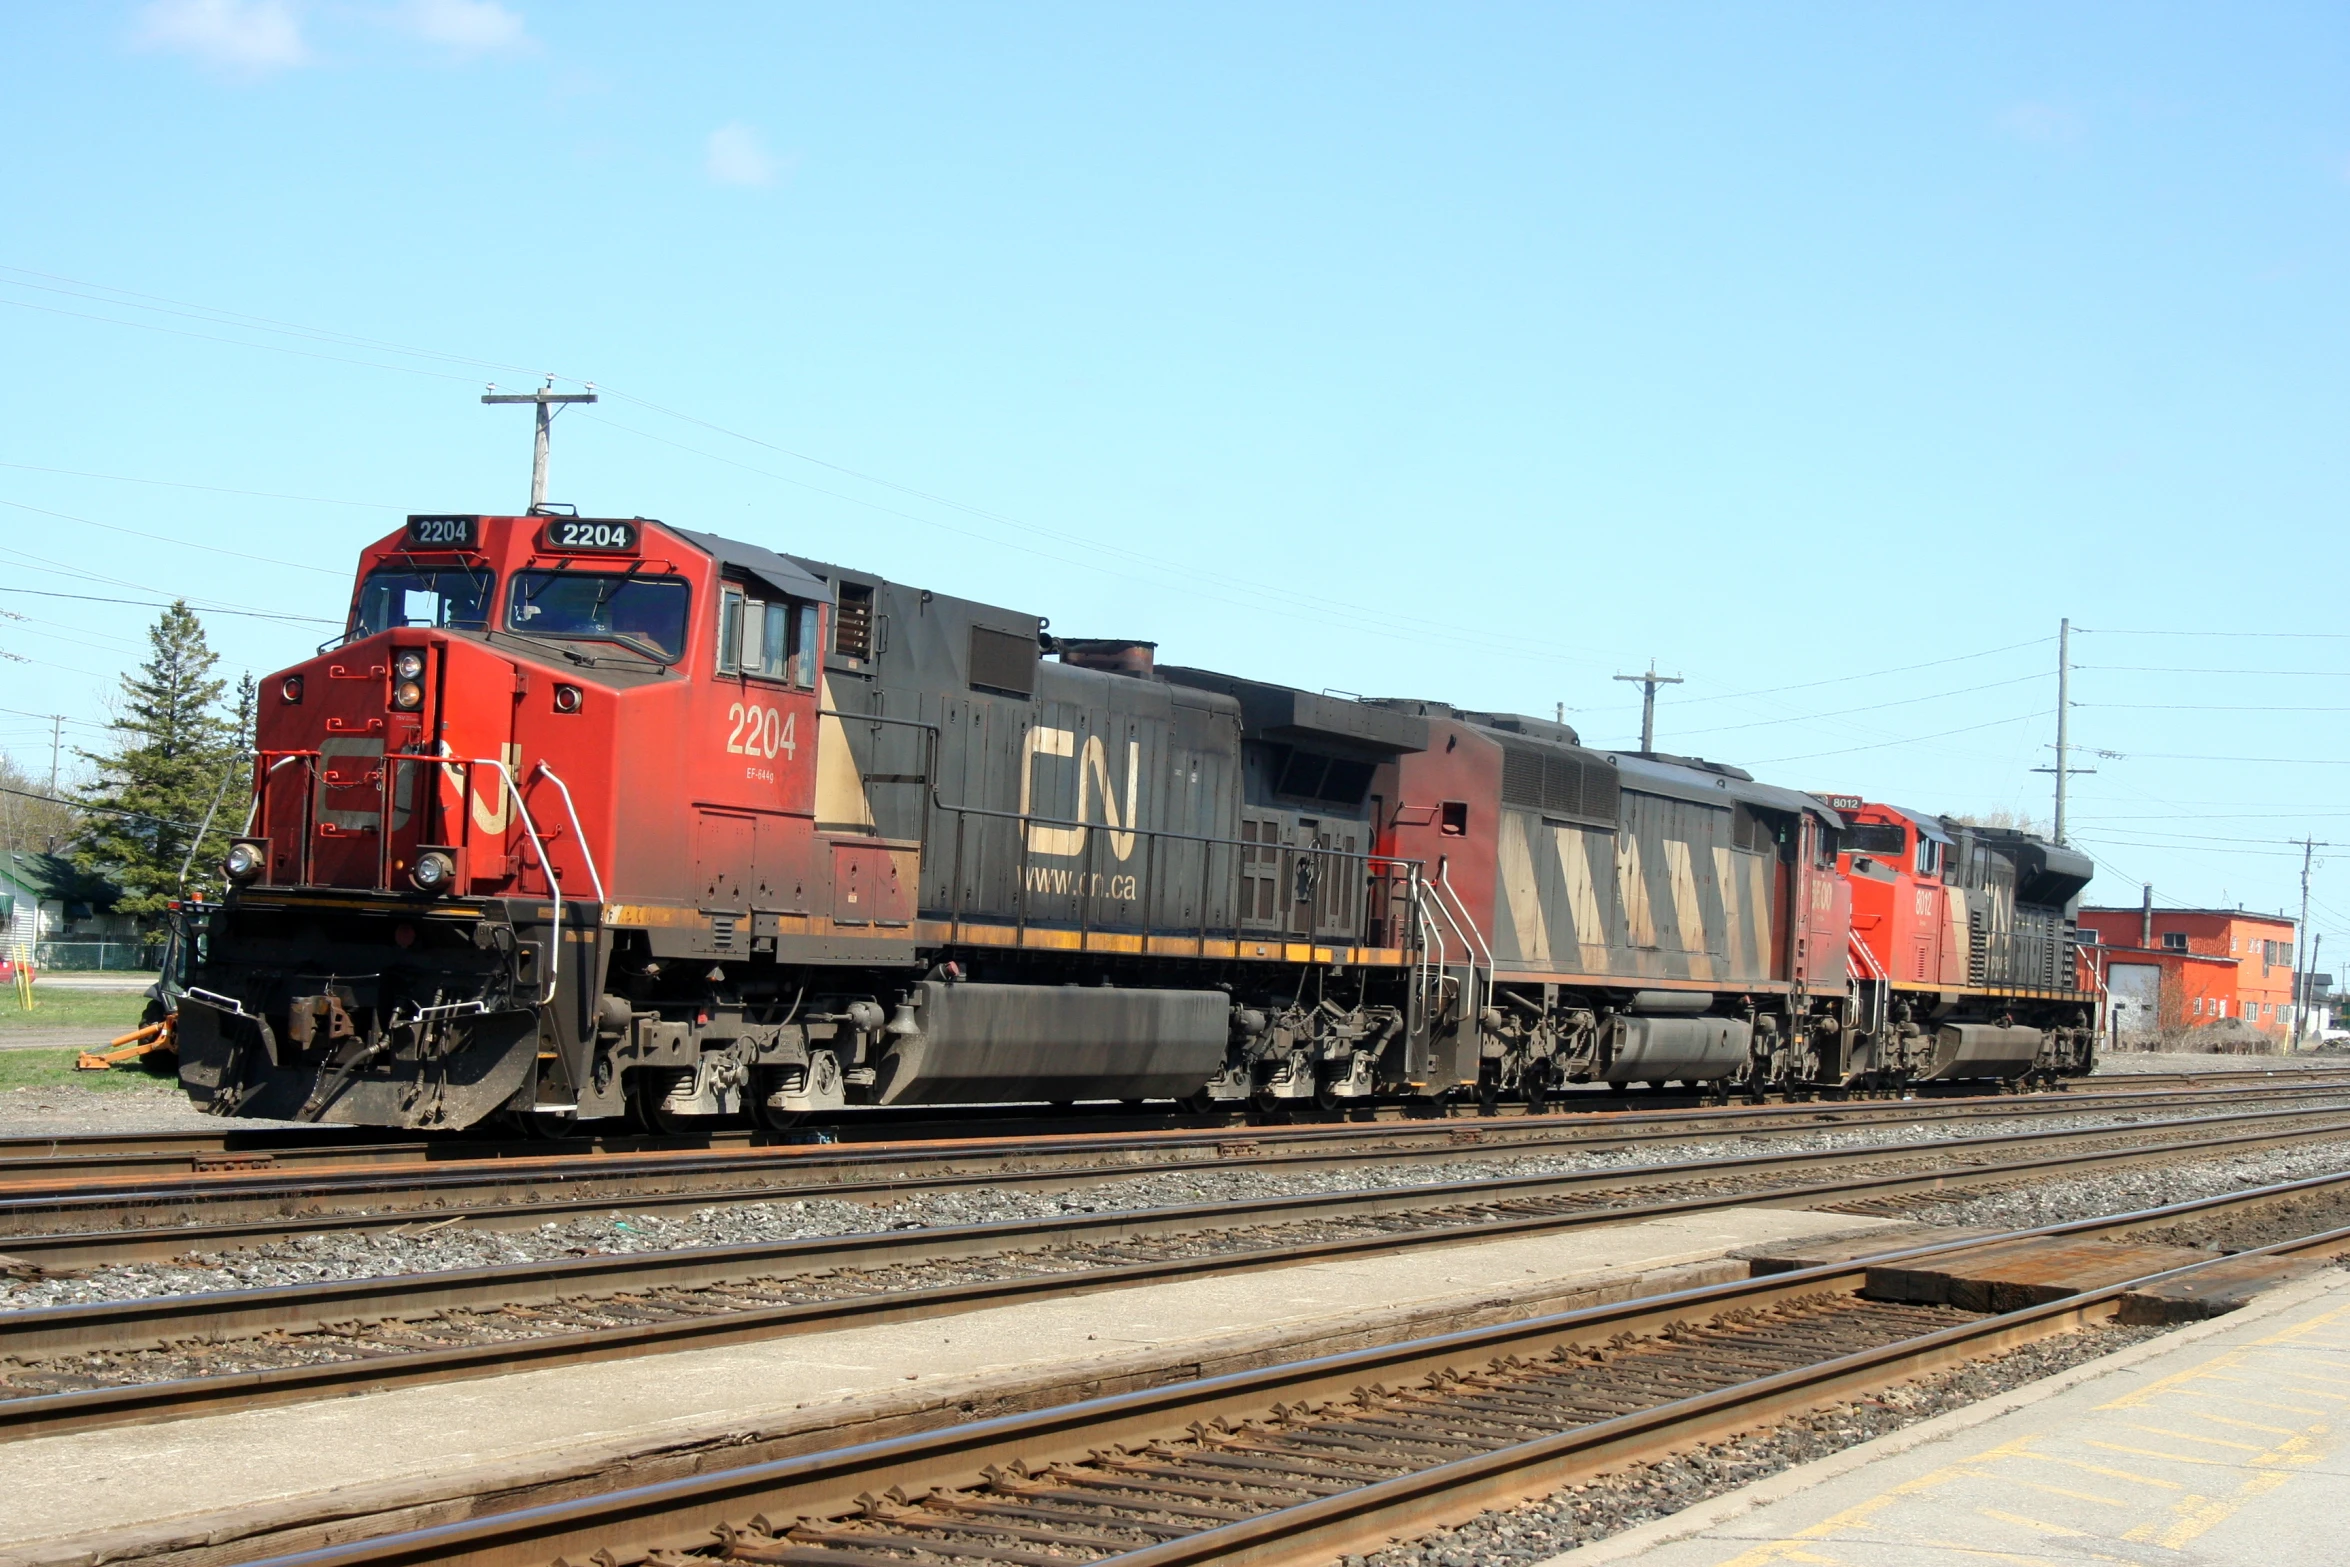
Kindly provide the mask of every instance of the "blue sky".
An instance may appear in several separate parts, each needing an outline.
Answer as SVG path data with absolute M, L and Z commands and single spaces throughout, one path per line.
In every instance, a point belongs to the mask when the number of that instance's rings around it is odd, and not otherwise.
M 2105 862 L 2099 897 L 2282 906 L 2297 897 L 2297 835 L 2350 839 L 2350 644 L 2336 608 L 2350 343 L 2350 15 L 2314 6 L 643 7 L 464 0 L 168 0 L 152 5 L 8 8 L 0 42 L 0 586 L 337 617 L 355 549 L 412 510 L 519 509 L 527 473 L 527 416 L 477 404 L 484 382 L 595 381 L 608 399 L 558 422 L 552 493 L 590 513 L 654 515 L 1048 614 L 1062 632 L 1156 637 L 1163 657 L 1325 688 L 1551 713 L 1605 745 L 1635 738 L 1638 692 L 1609 678 L 1654 660 L 1670 673 L 1659 739 L 1791 783 L 1957 812 L 2046 811 L 2057 619 L 2078 623 L 2075 738 L 2108 753 L 2075 787 L 2075 834 Z M 18 592 L 1 599 L 0 747 L 45 774 L 49 713 L 98 722 L 147 612 Z M 209 614 L 232 669 L 282 666 L 330 629 Z M 2318 872 L 2319 928 L 2350 944 L 2350 852 Z

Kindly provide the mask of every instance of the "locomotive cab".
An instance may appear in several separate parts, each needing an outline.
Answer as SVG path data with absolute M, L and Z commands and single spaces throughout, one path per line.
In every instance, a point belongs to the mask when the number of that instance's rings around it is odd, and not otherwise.
M 1848 822 L 1839 858 L 1852 894 L 1854 971 L 1873 1057 L 1879 1068 L 1911 1080 L 2020 1079 L 2085 1073 L 2092 1064 L 2096 999 L 2079 978 L 2072 910 L 2092 871 L 2086 857 L 2014 829 L 1987 828 L 1852 797 L 1828 797 Z
M 813 827 L 819 647 L 832 594 L 822 582 L 778 556 L 729 544 L 720 549 L 651 520 L 422 515 L 363 552 L 343 636 L 263 684 L 250 815 L 224 866 L 232 885 L 183 1008 L 182 1081 L 196 1101 L 220 1112 L 417 1126 L 468 1125 L 501 1106 L 576 1115 L 601 1098 L 619 1110 L 609 1071 L 600 1096 L 590 1049 L 610 1019 L 607 887 L 644 884 L 688 903 L 698 852 L 674 810 L 629 811 L 629 803 L 689 797 L 779 823 L 772 848 Z

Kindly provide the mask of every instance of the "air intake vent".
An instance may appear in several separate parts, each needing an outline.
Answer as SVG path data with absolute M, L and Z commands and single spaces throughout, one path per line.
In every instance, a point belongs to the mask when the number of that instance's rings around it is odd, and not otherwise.
M 732 914 L 713 914 L 711 919 L 713 945 L 721 949 L 732 949 L 735 940 L 737 917 Z
M 1598 759 L 1504 747 L 1502 799 L 1504 804 L 1611 826 L 1616 823 L 1620 809 L 1620 784 L 1614 769 Z
M 870 586 L 843 582 L 838 585 L 834 615 L 834 652 L 837 656 L 859 659 L 872 657 L 873 590 Z
M 1034 694 L 1039 648 L 1034 638 L 985 627 L 973 626 L 970 636 L 969 682 L 971 686 L 1026 698 Z

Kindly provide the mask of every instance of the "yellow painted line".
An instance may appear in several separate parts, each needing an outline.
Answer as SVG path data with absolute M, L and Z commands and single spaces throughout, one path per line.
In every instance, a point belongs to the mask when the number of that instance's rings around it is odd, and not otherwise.
M 2282 1436 L 2293 1434 L 2290 1428 L 2272 1426 L 2199 1411 L 2188 1411 L 2193 1417 L 2232 1427 L 2271 1433 Z
M 2181 1455 L 2107 1442 L 2091 1438 L 2083 1438 L 2083 1445 L 2101 1450 L 2188 1464 L 2236 1469 L 2240 1464 L 2220 1459 Z
M 2090 1532 L 1989 1507 L 1978 1507 L 1974 1510 L 1979 1515 L 2039 1532 L 2067 1538 L 2098 1538 Z
M 2043 1482 L 1999 1476 L 2000 1482 L 2070 1499 L 2090 1502 L 2126 1510 L 2134 1505 L 2126 1500 L 2056 1486 Z
M 2252 1453 L 2264 1451 L 2255 1444 L 2198 1436 L 2166 1428 L 2132 1425 L 2126 1425 L 2125 1429 L 2208 1445 L 2220 1446 Z
M 2177 1491 L 2186 1489 L 2180 1483 L 2141 1475 L 2129 1471 L 2052 1454 L 2041 1454 L 2042 1461 L 2059 1464 L 2093 1474 L 2154 1488 Z

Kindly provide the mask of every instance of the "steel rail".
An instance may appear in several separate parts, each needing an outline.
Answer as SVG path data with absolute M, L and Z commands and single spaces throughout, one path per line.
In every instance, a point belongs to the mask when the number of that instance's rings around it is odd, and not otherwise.
M 662 1481 L 257 1560 L 248 1567 L 535 1567 L 553 1558 L 629 1560 L 650 1549 L 707 1549 L 720 1544 L 719 1526 L 758 1516 L 783 1519 L 850 1513 L 867 1497 L 982 1486 L 996 1473 L 1017 1474 L 1306 1404 L 1345 1399 L 1359 1388 L 1478 1372 L 1496 1362 L 1820 1296 L 1857 1293 L 1874 1267 L 2036 1238 L 2144 1228 L 2243 1202 L 2275 1200 L 2281 1189 L 2263 1188 L 2175 1205 L 1892 1251 L 1826 1265 L 1325 1356 Z M 2350 1227 L 2161 1271 L 1562 1431 L 1119 1554 L 1096 1559 L 1096 1567 L 1188 1567 L 1237 1562 L 1303 1567 L 1443 1525 L 1602 1469 L 1718 1437 L 1776 1416 L 1820 1407 L 1922 1372 L 2113 1317 L 2128 1295 L 2249 1256 L 2285 1256 L 2350 1248 Z
M 1298 1124 L 1225 1122 L 1204 1125 L 1189 1117 L 1092 1113 L 1047 1117 L 927 1107 L 910 1119 L 881 1111 L 824 1127 L 842 1141 L 786 1143 L 776 1133 L 721 1127 L 684 1138 L 617 1132 L 569 1140 L 484 1138 L 460 1133 L 387 1138 L 379 1128 L 250 1126 L 205 1131 L 0 1137 L 0 1186 L 115 1175 L 194 1175 L 315 1165 L 595 1160 L 626 1154 L 731 1152 L 737 1157 L 819 1162 L 912 1144 L 923 1151 L 1103 1140 L 1180 1149 L 1224 1142 L 1406 1139 L 1447 1134 L 1484 1140 L 1537 1137 L 1583 1124 L 1626 1125 L 1634 1120 L 1716 1127 L 1807 1117 L 1967 1118 L 1997 1105 L 2004 1114 L 2060 1114 L 2127 1099 L 2176 1098 L 2197 1092 L 2257 1096 L 2350 1088 L 2350 1068 L 2148 1074 L 2073 1080 L 2051 1093 L 2016 1094 L 1958 1090 L 1902 1100 L 1854 1097 L 1718 1106 L 1680 1105 L 1681 1095 L 1627 1097 L 1591 1092 L 1586 1106 L 1530 1115 L 1514 1105 L 1495 1118 L 1406 1115 L 1389 1105 L 1380 1120 Z
M 1495 1155 L 1521 1156 L 1560 1146 L 1580 1151 L 1690 1140 L 1694 1136 L 1822 1131 L 1855 1122 L 1810 1114 L 1758 1127 L 1564 1123 L 1532 1136 L 1490 1138 L 1481 1128 L 1433 1128 L 1356 1147 L 1343 1129 L 1319 1128 L 1302 1138 L 1274 1140 L 1255 1134 L 1167 1143 L 1149 1138 L 983 1141 L 960 1145 L 814 1150 L 826 1157 L 784 1161 L 700 1151 L 615 1155 L 595 1161 L 488 1160 L 425 1168 L 362 1166 L 297 1173 L 233 1172 L 137 1183 L 102 1179 L 0 1188 L 0 1249 L 29 1261 L 58 1265 L 176 1255 L 190 1246 L 233 1246 L 319 1230 L 375 1230 L 462 1215 L 488 1226 L 514 1228 L 622 1205 L 641 1212 L 669 1206 L 824 1196 L 870 1201 L 918 1191 L 1016 1184 L 1047 1189 L 1087 1185 L 1166 1170 L 1324 1168 Z M 2055 1101 L 2027 1115 L 2117 1112 L 2176 1103 L 2174 1096 L 2131 1096 L 2128 1103 Z M 2349 1089 L 2301 1085 L 2273 1090 L 2231 1090 L 2228 1098 L 2251 1102 L 2343 1098 Z M 1977 1103 L 1959 1120 L 2007 1119 L 2003 1099 Z M 1864 1127 L 1934 1120 L 1889 1112 L 1857 1123 Z
M 1409 1249 L 1447 1247 L 1768 1203 L 1785 1206 L 2008 1181 L 2039 1172 L 2103 1168 L 2339 1135 L 2350 1127 L 2347 1117 L 2318 1127 L 2055 1154 L 1985 1165 L 1842 1178 L 1798 1187 L 1768 1187 L 1139 1262 L 682 1317 L 675 1320 L 225 1375 L 0 1399 L 0 1439 L 155 1420 L 686 1348 L 704 1348 L 861 1324 L 947 1316 L 1028 1299 L 1105 1291 L 1179 1278 L 1264 1270 Z M 454 1309 L 533 1305 L 629 1290 L 672 1288 L 990 1255 L 1067 1241 L 1121 1241 L 1279 1222 L 1519 1200 L 1602 1183 L 1616 1171 L 1278 1199 L 666 1252 L 627 1254 L 0 1313 L 0 1356 L 17 1360 L 317 1328 L 356 1320 L 421 1318 Z M 1703 1161 L 1676 1167 L 1685 1179 L 1769 1161 Z M 2279 1190 L 2314 1190 L 2350 1180 L 2348 1173 L 2315 1177 Z M 2086 1135 L 2035 1133 L 2011 1142 Z M 2252 1200 L 2229 1193 L 2205 1205 Z
M 809 1196 L 872 1202 L 927 1191 L 966 1191 L 1005 1186 L 1039 1189 L 1073 1188 L 1173 1170 L 1313 1168 L 1474 1157 L 1480 1150 L 1502 1158 L 1537 1151 L 1521 1144 L 1488 1149 L 1483 1143 L 1382 1151 L 1379 1156 L 1298 1154 L 1181 1165 L 1146 1164 L 1052 1168 L 944 1169 L 925 1174 L 867 1165 L 837 1182 L 719 1189 L 697 1182 L 580 1195 L 556 1182 L 557 1196 L 533 1196 L 506 1191 L 495 1205 L 453 1206 L 444 1200 L 351 1213 L 320 1209 L 308 1191 L 265 1190 L 242 1204 L 267 1216 L 241 1220 L 80 1229 L 28 1229 L 28 1222 L 50 1214 L 114 1216 L 135 1210 L 123 1193 L 101 1198 L 76 1193 L 49 1202 L 0 1198 L 0 1244 L 14 1262 L 48 1270 L 180 1257 L 192 1249 L 231 1250 L 314 1233 L 382 1233 L 419 1224 L 461 1222 L 488 1229 L 523 1229 L 622 1210 L 639 1213 L 709 1205 L 715 1200 L 749 1203 Z M 1988 1148 L 2020 1140 L 2109 1137 L 2232 1119 L 2208 1117 L 1950 1139 L 1943 1147 Z M 1725 1169 L 1790 1161 L 1834 1162 L 1918 1152 L 1918 1143 L 1889 1143 L 1832 1149 L 1725 1156 L 1714 1164 Z M 1639 1185 L 1680 1178 L 1673 1173 L 1704 1160 L 1615 1167 L 1604 1185 Z M 1594 1152 L 1646 1143 L 1687 1141 L 1685 1134 L 1629 1131 L 1574 1143 L 1574 1151 Z M 2326 1105 L 2233 1114 L 2258 1120 L 2321 1114 L 2340 1107 Z M 369 1197 L 408 1189 L 394 1184 L 369 1188 Z M 1809 1125 L 1781 1131 L 1834 1129 Z M 1492 1190 L 1494 1177 L 1478 1183 Z

